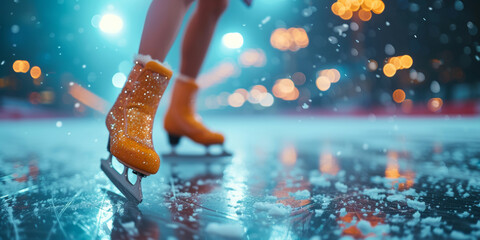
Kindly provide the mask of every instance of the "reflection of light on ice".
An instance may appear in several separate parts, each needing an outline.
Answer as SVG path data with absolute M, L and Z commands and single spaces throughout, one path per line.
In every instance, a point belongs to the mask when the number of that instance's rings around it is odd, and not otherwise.
M 398 153 L 393 151 L 389 151 L 387 154 L 387 163 L 385 173 L 385 178 L 389 179 L 393 179 L 392 183 L 393 185 L 398 184 L 398 189 L 400 190 L 404 190 L 408 189 L 413 186 L 414 182 L 415 174 L 415 172 L 408 170 L 404 172 L 401 173 L 399 170 L 398 157 Z M 404 178 L 404 181 L 400 182 L 400 178 Z
M 326 153 L 322 153 L 319 160 L 319 168 L 320 172 L 334 176 L 339 172 L 339 167 L 337 163 L 336 159 L 331 153 L 325 152 Z
M 110 239 L 109 233 L 106 233 L 106 235 L 101 236 L 100 233 L 101 232 L 99 228 L 101 226 L 106 226 L 110 231 L 113 227 L 113 206 L 110 200 L 109 199 L 105 199 L 105 195 L 102 200 L 102 203 L 96 217 L 97 222 L 95 231 L 92 236 L 100 236 L 102 240 L 103 239 Z
M 227 202 L 228 211 L 231 215 L 236 216 L 238 212 L 244 212 L 244 205 L 240 204 L 246 198 L 246 192 L 247 188 L 246 181 L 248 177 L 249 173 L 245 167 L 244 163 L 241 161 L 234 161 L 239 158 L 234 156 L 232 163 L 224 172 L 224 182 L 223 186 L 225 190 L 225 198 Z
M 282 150 L 280 158 L 283 164 L 289 166 L 294 166 L 297 160 L 297 153 L 295 148 L 293 145 L 289 145 Z

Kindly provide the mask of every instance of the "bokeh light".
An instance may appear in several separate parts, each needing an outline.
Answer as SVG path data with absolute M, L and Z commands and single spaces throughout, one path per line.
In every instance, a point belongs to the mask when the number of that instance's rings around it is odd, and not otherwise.
M 252 67 L 250 66 L 257 67 L 261 67 L 265 66 L 266 62 L 266 56 L 262 49 L 249 49 L 245 51 L 239 56 L 239 62 L 242 66 L 247 67 Z
M 396 69 L 395 65 L 391 63 L 387 63 L 383 68 L 383 73 L 384 71 L 385 76 L 389 77 L 393 77 L 396 73 Z
M 41 69 L 39 68 L 41 67 L 35 66 L 31 68 L 30 73 L 31 77 L 35 79 L 36 79 L 40 78 L 41 74 Z
M 226 33 L 222 38 L 222 42 L 225 47 L 232 49 L 237 49 L 242 47 L 244 42 L 243 35 L 237 32 L 233 32 L 231 33 Z
M 443 100 L 440 98 L 431 98 L 428 102 L 428 109 L 432 112 L 436 112 L 440 111 L 443 105 Z
M 359 19 L 363 21 L 369 21 L 372 17 L 372 12 L 376 14 L 381 14 L 385 8 L 385 3 L 381 0 L 338 0 L 331 5 L 331 11 L 336 15 L 340 17 L 344 20 L 348 20 L 352 18 L 354 13 L 358 13 Z
M 240 107 L 244 104 L 245 100 L 244 96 L 240 93 L 238 92 L 236 92 L 228 96 L 228 103 L 231 107 L 235 107 L 236 108 Z
M 400 57 L 401 64 L 403 69 L 407 69 L 409 68 L 413 65 L 413 61 L 412 57 L 408 55 L 405 55 Z
M 293 80 L 295 85 L 299 86 L 303 85 L 306 81 L 306 77 L 304 73 L 300 72 L 297 72 L 292 75 L 292 80 Z
M 123 28 L 123 20 L 118 15 L 112 14 L 104 14 L 100 20 L 99 24 L 99 28 L 104 32 L 110 34 L 115 34 L 120 32 Z
M 329 78 L 325 76 L 319 76 L 316 81 L 316 85 L 318 89 L 322 91 L 326 91 L 330 88 L 331 84 L 331 82 Z
M 127 79 L 126 75 L 124 73 L 118 72 L 112 77 L 112 84 L 117 88 L 123 88 L 124 85 Z
M 405 92 L 401 89 L 397 89 L 393 92 L 392 96 L 393 100 L 397 103 L 401 103 L 405 100 L 406 96 Z
M 302 48 L 306 48 L 309 44 L 309 38 L 304 28 L 291 28 L 287 29 L 283 28 L 278 28 L 271 34 L 270 42 L 273 47 L 282 51 L 290 50 L 291 51 L 297 51 Z

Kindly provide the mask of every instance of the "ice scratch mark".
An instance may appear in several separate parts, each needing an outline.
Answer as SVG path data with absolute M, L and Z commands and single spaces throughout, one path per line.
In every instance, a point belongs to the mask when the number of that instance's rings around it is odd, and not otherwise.
M 105 202 L 106 194 L 103 194 L 102 199 L 100 206 L 99 213 L 98 211 L 97 217 L 97 221 L 95 225 L 95 230 L 93 235 L 92 236 L 92 240 L 95 239 L 97 239 L 98 233 L 100 222 L 101 217 L 103 212 L 103 207 Z
M 57 213 L 55 207 L 55 206 L 52 199 L 50 199 L 57 219 L 57 222 L 54 223 L 51 228 L 47 237 L 47 239 L 50 239 L 52 233 L 57 223 L 58 223 L 62 231 L 65 235 L 67 234 L 63 231 L 63 227 L 59 224 L 61 224 L 60 221 L 59 221 L 62 216 L 64 212 L 83 191 L 83 190 L 80 191 L 76 193 L 72 198 L 63 208 L 57 216 Z
M 4 204 L 6 208 L 9 215 L 9 221 L 12 223 L 15 235 L 15 239 L 19 239 L 18 230 L 15 220 L 13 217 L 13 212 L 12 208 L 7 205 L 7 203 Z
M 60 219 L 56 209 L 56 207 L 53 201 L 53 195 L 52 198 L 50 200 L 51 206 L 52 204 L 53 211 L 54 211 L 57 222 L 55 222 L 50 230 L 49 234 L 48 235 L 47 240 L 50 239 L 52 233 L 54 228 L 58 222 L 59 227 L 63 234 L 66 238 L 69 238 L 69 236 L 68 236 L 63 228 L 62 223 L 61 224 Z
M 84 190 L 81 190 L 75 194 L 72 198 L 64 207 L 60 212 L 59 215 L 60 219 L 66 209 L 68 209 L 68 208 L 73 202 L 83 191 Z

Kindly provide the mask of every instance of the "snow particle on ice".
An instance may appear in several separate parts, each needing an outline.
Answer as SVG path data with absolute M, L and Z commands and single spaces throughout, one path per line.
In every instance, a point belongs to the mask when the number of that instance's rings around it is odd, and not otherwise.
M 237 223 L 209 223 L 206 228 L 206 232 L 209 234 L 218 236 L 222 237 L 233 238 L 242 238 L 242 237 L 244 233 L 244 228 L 241 224 Z
M 63 124 L 62 121 L 57 121 L 56 123 L 56 127 L 60 128 L 60 126 L 61 128 Z
M 450 235 L 451 238 L 454 239 L 471 239 L 471 237 L 459 231 L 453 230 Z
M 325 177 L 323 176 L 311 176 L 309 180 L 310 180 L 310 183 L 316 186 L 321 187 L 330 187 L 331 185 L 330 181 Z
M 365 189 L 363 192 L 363 194 L 367 196 L 371 199 L 376 200 L 381 200 L 385 198 L 387 196 L 384 194 L 379 194 L 385 192 L 385 190 L 376 188 L 371 188 L 373 189 Z
M 302 200 L 309 199 L 311 195 L 309 191 L 305 189 L 306 190 L 300 190 L 294 193 L 290 193 L 288 194 L 296 199 L 294 200 Z
M 426 208 L 426 206 L 425 202 L 415 201 L 417 200 L 412 200 L 408 199 L 407 201 L 407 205 L 410 207 L 415 209 L 419 211 L 424 211 Z
M 469 216 L 471 214 L 469 212 L 465 211 L 464 212 L 457 215 L 461 218 L 465 218 Z
M 324 210 L 320 209 L 315 209 L 315 217 L 320 217 L 324 212 Z
M 421 222 L 425 224 L 437 226 L 438 225 L 441 223 L 442 217 L 428 217 L 421 220 Z
M 400 194 L 395 194 L 397 195 L 392 195 L 387 197 L 387 200 L 391 202 L 396 201 L 405 201 L 405 196 Z
M 291 207 L 283 205 L 284 204 L 278 203 L 258 202 L 252 206 L 258 210 L 263 211 L 267 211 L 268 215 L 276 217 L 286 216 L 290 214 L 291 212 Z
M 347 187 L 345 184 L 338 182 L 336 183 L 335 184 L 335 188 L 339 191 L 343 193 L 346 193 L 348 189 L 348 185 Z

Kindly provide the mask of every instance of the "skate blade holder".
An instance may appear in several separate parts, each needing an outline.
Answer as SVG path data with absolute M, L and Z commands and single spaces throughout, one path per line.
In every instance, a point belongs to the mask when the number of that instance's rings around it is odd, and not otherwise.
M 143 197 L 141 185 L 141 181 L 144 176 L 143 174 L 132 171 L 138 176 L 134 184 L 131 183 L 128 178 L 128 167 L 124 165 L 124 169 L 122 173 L 120 173 L 113 167 L 112 160 L 113 155 L 111 153 L 107 159 L 101 159 L 101 169 L 111 181 L 122 193 L 128 200 L 136 204 L 138 204 L 142 202 Z

